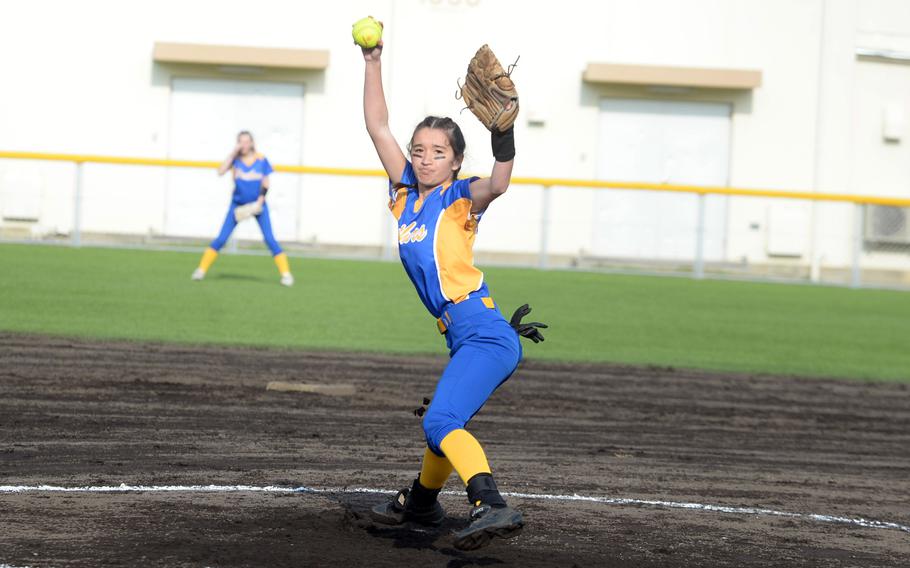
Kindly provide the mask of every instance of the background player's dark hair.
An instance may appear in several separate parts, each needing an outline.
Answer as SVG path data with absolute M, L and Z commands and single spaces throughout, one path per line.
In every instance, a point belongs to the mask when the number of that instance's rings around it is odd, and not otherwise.
M 448 117 L 428 116 L 416 126 L 407 147 L 410 154 L 414 136 L 420 129 L 425 128 L 439 129 L 446 133 L 450 146 L 452 147 L 456 158 L 463 161 L 466 147 L 466 142 L 463 134 L 460 128 L 456 122 Z M 460 170 L 460 166 L 457 170 L 453 171 L 452 180 L 456 180 Z
M 241 136 L 246 135 L 250 137 L 252 143 L 251 148 L 254 153 L 256 152 L 255 144 L 255 140 L 251 132 L 247 130 L 242 130 L 237 134 L 237 138 L 238 142 Z

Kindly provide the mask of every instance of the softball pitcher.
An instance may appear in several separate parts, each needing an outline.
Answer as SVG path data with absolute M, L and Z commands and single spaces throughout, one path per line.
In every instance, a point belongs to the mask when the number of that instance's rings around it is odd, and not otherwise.
M 388 524 L 415 523 L 438 526 L 446 515 L 436 498 L 454 469 L 464 483 L 471 506 L 468 527 L 455 533 L 454 546 L 466 550 L 481 548 L 494 537 L 508 538 L 517 534 L 524 524 L 521 512 L 509 507 L 494 483 L 491 469 L 480 443 L 464 428 L 495 390 L 513 374 L 522 356 L 519 334 L 540 342 L 539 323 L 521 324 L 521 318 L 530 310 L 524 305 L 508 323 L 492 298 L 483 273 L 474 266 L 472 249 L 478 224 L 487 207 L 508 189 L 515 155 L 512 122 L 517 111 L 517 96 L 509 100 L 510 121 L 498 114 L 490 124 L 495 162 L 490 178 L 457 179 L 465 153 L 465 140 L 459 127 L 452 119 L 429 116 L 417 125 L 410 140 L 407 158 L 389 130 L 388 115 L 381 79 L 382 43 L 372 49 L 363 48 L 365 63 L 364 111 L 367 130 L 390 180 L 390 209 L 398 224 L 400 259 L 422 302 L 437 321 L 438 330 L 444 335 L 452 358 L 443 373 L 422 422 L 426 443 L 421 470 L 410 489 L 402 489 L 392 501 L 373 508 L 374 520 Z M 474 94 L 465 87 L 462 94 L 476 113 Z M 499 66 L 500 79 L 508 77 Z
M 235 184 L 232 200 L 220 232 L 203 254 L 199 264 L 192 275 L 192 280 L 202 280 L 217 257 L 220 250 L 225 244 L 238 223 L 252 216 L 256 218 L 262 232 L 264 240 L 271 252 L 280 274 L 280 283 L 285 286 L 293 286 L 294 279 L 290 271 L 288 258 L 273 235 L 268 205 L 265 200 L 269 187 L 269 176 L 273 171 L 271 164 L 265 156 L 256 152 L 252 135 L 249 131 L 243 131 L 238 134 L 235 148 L 218 168 L 219 176 L 231 171 Z

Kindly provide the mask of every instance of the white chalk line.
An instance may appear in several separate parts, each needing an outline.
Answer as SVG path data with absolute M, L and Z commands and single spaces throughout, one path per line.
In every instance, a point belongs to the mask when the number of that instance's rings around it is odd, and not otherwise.
M 561 494 L 547 494 L 512 492 L 502 492 L 503 496 L 532 500 L 570 501 L 617 505 L 644 506 L 659 508 L 694 510 L 730 514 L 768 516 L 820 522 L 851 525 L 865 528 L 898 530 L 910 534 L 910 526 L 897 523 L 856 517 L 792 512 L 756 507 L 739 507 L 687 502 Z M 112 493 L 135 492 L 229 492 L 327 494 L 395 494 L 395 490 L 363 487 L 338 487 L 318 488 L 303 486 L 296 487 L 237 485 L 130 485 L 123 483 L 115 486 L 77 486 L 71 487 L 47 485 L 0 485 L 0 494 L 40 492 L 53 493 Z M 460 496 L 464 492 L 444 491 L 442 494 Z M 8 568 L 1 564 L 0 568 Z

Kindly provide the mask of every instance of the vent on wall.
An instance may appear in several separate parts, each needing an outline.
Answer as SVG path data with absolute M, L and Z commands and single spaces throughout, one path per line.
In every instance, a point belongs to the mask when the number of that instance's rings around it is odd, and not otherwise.
M 870 205 L 866 207 L 864 236 L 866 241 L 870 243 L 900 245 L 910 245 L 910 208 L 875 205 Z

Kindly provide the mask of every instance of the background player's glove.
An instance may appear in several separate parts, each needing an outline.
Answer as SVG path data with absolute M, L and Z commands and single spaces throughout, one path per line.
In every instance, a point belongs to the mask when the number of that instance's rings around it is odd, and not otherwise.
M 262 205 L 258 200 L 247 204 L 235 207 L 234 213 L 235 219 L 238 223 L 243 221 L 255 215 L 259 215 L 263 209 Z
M 544 338 L 538 329 L 544 329 L 549 327 L 547 325 L 539 322 L 522 323 L 521 319 L 532 311 L 528 304 L 524 304 L 514 312 L 509 323 L 520 336 L 530 339 L 536 343 L 544 341 Z
M 511 70 L 505 71 L 491 49 L 485 44 L 476 53 L 469 63 L 464 85 L 460 87 L 459 97 L 463 99 L 468 108 L 484 125 L 488 130 L 505 132 L 513 126 L 519 110 L 517 90 L 510 76 Z

